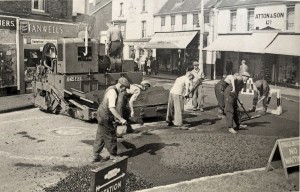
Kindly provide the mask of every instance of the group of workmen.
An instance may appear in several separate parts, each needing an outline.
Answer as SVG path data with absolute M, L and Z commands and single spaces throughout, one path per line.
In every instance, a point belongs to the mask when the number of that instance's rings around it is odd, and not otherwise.
M 94 155 L 93 162 L 98 162 L 103 160 L 116 159 L 117 151 L 117 124 L 129 125 L 128 120 L 130 117 L 134 117 L 134 112 L 133 103 L 137 98 L 141 91 L 146 91 L 151 84 L 147 81 L 143 81 L 139 84 L 130 84 L 126 77 L 120 77 L 116 85 L 111 86 L 106 90 L 102 101 L 97 111 L 98 127 L 93 147 Z M 191 71 L 187 71 L 185 75 L 178 77 L 175 81 L 170 91 L 169 96 L 166 120 L 169 126 L 179 127 L 181 129 L 189 129 L 183 123 L 184 100 L 192 98 L 193 111 L 204 111 L 203 105 L 204 103 L 204 90 L 202 82 L 205 78 L 203 71 L 199 67 L 199 63 L 194 60 L 193 65 L 194 69 Z M 228 75 L 215 85 L 215 93 L 219 107 L 219 116 L 225 117 L 227 126 L 230 133 L 237 133 L 238 130 L 246 127 L 241 124 L 241 117 L 238 108 L 238 98 L 240 91 L 244 88 L 250 76 L 244 59 L 239 72 L 233 75 Z M 268 102 L 269 87 L 266 81 L 262 79 L 255 79 L 253 87 L 255 93 L 253 101 L 253 106 L 249 111 L 255 111 L 256 105 L 263 100 L 263 113 L 266 113 Z M 117 55 L 123 47 L 122 36 L 119 29 L 111 24 L 108 33 L 109 38 L 108 45 L 108 54 L 111 56 Z M 110 155 L 107 157 L 101 157 L 100 154 L 105 145 Z M 124 110 L 128 110 L 129 117 L 124 116 Z M 131 132 L 130 126 L 126 129 Z M 260 100 L 257 99 L 260 95 Z
M 199 110 L 203 113 L 204 93 L 204 89 L 202 83 L 204 79 L 204 74 L 199 68 L 199 63 L 195 61 L 193 64 L 194 68 L 192 71 L 188 71 L 184 76 L 178 77 L 170 91 L 168 106 L 167 116 L 166 120 L 169 126 L 175 126 L 183 129 L 187 129 L 187 127 L 183 125 L 183 120 L 182 116 L 184 109 L 184 100 L 192 97 L 193 112 Z M 250 76 L 245 60 L 242 60 L 240 67 L 239 73 L 235 73 L 234 75 L 228 75 L 218 82 L 215 86 L 215 94 L 218 102 L 219 110 L 219 118 L 226 118 L 226 124 L 230 133 L 237 133 L 237 130 L 246 128 L 246 125 L 241 124 L 241 113 L 239 109 L 238 102 L 243 105 L 239 99 L 239 93 L 244 89 L 246 89 L 246 84 Z M 267 81 L 255 75 L 253 89 L 254 90 L 253 107 L 247 112 L 255 112 L 257 104 L 263 101 L 263 109 L 261 115 L 265 115 L 267 110 L 269 100 L 268 97 L 270 89 Z

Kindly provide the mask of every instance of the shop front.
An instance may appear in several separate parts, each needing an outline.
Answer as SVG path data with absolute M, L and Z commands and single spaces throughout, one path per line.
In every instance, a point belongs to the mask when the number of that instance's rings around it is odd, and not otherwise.
M 78 37 L 79 29 L 79 25 L 73 24 L 71 23 L 53 22 L 37 20 L 20 19 L 20 43 L 21 55 L 20 78 L 21 80 L 20 93 L 29 93 L 32 91 L 31 82 L 34 77 L 36 67 L 39 63 L 41 61 L 42 55 L 43 46 L 47 43 L 53 43 L 55 46 L 57 43 L 57 39 L 64 37 Z
M 18 71 L 18 67 L 17 40 L 17 19 L 19 18 L 13 17 L 0 16 L 0 96 L 15 94 L 17 93 L 18 77 L 17 73 L 18 75 L 17 69 Z
M 258 33 L 231 35 L 221 35 L 209 46 L 205 48 L 205 50 L 212 51 L 216 51 L 220 52 L 220 56 L 216 61 L 216 77 L 219 79 L 228 74 L 227 65 L 232 62 L 232 73 L 238 73 L 241 60 L 245 59 L 250 75 L 255 76 L 260 76 L 267 80 L 270 83 L 285 86 L 299 88 L 299 75 L 300 53 L 300 34 L 295 33 L 291 34 L 289 33 L 267 32 L 256 32 Z
M 158 64 L 158 70 L 163 73 L 166 73 L 179 75 L 184 74 L 186 70 L 192 68 L 192 61 L 198 61 L 199 55 L 198 44 L 199 46 L 199 38 L 198 31 L 183 31 L 181 32 L 157 32 L 152 38 L 145 46 L 148 49 L 153 49 L 156 55 L 156 59 Z

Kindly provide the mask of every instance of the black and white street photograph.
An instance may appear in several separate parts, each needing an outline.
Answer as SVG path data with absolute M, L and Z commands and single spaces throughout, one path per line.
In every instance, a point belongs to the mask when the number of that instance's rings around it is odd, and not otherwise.
M 300 141 L 299 113 L 300 101 L 300 0 L 0 0 L 0 192 L 268 192 L 299 191 Z

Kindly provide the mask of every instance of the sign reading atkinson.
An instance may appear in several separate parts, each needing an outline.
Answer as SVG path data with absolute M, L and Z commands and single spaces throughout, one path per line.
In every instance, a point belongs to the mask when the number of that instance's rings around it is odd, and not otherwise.
M 0 17 L 0 29 L 5 29 L 16 30 L 16 18 L 4 17 Z
M 280 6 L 274 6 L 270 8 L 269 6 L 267 7 L 259 7 L 255 8 L 254 23 L 255 27 L 253 28 L 258 29 L 264 29 L 262 28 L 270 27 L 276 29 L 285 29 L 286 15 L 286 10 L 285 6 Z
M 48 22 L 42 22 L 27 20 L 29 21 L 20 21 L 20 25 L 21 33 L 31 35 L 41 36 L 54 37 L 77 37 L 78 31 L 79 33 L 79 28 L 77 25 L 71 24 L 65 23 L 67 24 L 58 23 L 52 22 L 54 23 Z
M 93 170 L 91 170 L 92 174 L 91 183 L 91 188 L 90 188 L 92 192 L 123 192 L 125 191 L 126 181 L 126 176 L 128 157 L 119 157 L 115 163 L 111 162 L 106 162 L 100 163 L 98 168 Z
M 299 156 L 299 145 L 300 137 L 293 137 L 295 138 L 282 139 L 278 139 L 276 142 L 274 147 L 272 151 L 267 165 L 266 170 L 267 171 L 271 168 L 273 168 L 271 164 L 273 161 L 277 160 L 281 160 L 286 177 L 288 178 L 288 175 L 287 168 L 298 166 L 300 165 Z

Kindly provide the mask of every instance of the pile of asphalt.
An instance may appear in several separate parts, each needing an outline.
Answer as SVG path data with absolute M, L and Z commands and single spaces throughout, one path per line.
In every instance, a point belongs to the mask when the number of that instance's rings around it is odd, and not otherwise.
M 54 186 L 49 187 L 43 189 L 47 192 L 56 192 L 75 191 L 86 192 L 90 192 L 91 180 L 91 171 L 89 171 L 93 168 L 90 166 L 84 166 L 75 169 L 71 171 L 70 172 L 66 178 L 62 179 Z M 134 174 L 130 172 L 127 172 L 126 175 L 127 175 L 127 179 L 125 191 L 128 192 L 144 189 L 153 187 L 153 184 Z
M 146 91 L 142 91 L 138 97 L 134 104 L 135 106 L 144 105 L 142 106 L 152 105 L 168 104 L 169 91 L 160 86 L 156 86 L 158 87 L 149 87 Z

